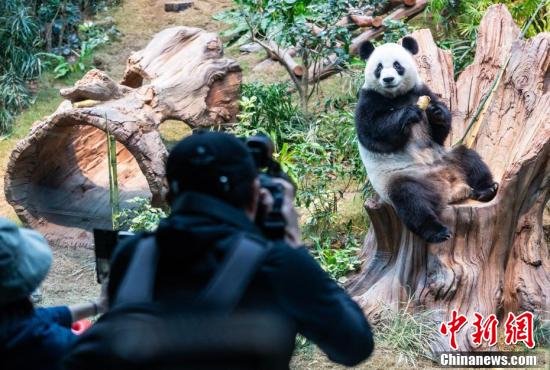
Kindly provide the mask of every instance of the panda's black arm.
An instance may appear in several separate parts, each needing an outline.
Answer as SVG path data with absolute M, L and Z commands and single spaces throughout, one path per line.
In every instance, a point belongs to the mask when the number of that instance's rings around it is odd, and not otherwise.
M 427 118 L 430 126 L 432 139 L 442 146 L 450 131 L 452 117 L 449 110 L 444 103 L 440 101 L 436 95 L 426 86 L 424 85 L 418 95 L 428 95 L 431 99 L 426 111 Z
M 390 111 L 368 110 L 369 105 L 365 105 L 359 104 L 356 113 L 356 127 L 360 143 L 367 149 L 374 152 L 389 153 L 396 151 L 403 148 L 409 139 L 410 133 L 410 124 L 421 120 L 421 113 L 418 107 L 412 106 L 403 106 Z

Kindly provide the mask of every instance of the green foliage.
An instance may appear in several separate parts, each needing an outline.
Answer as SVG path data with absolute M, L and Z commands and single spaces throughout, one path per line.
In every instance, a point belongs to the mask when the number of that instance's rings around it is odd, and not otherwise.
M 414 367 L 417 365 L 417 359 L 423 357 L 429 357 L 431 340 L 437 335 L 438 322 L 435 319 L 434 311 L 429 311 L 411 312 L 408 305 L 398 311 L 394 311 L 392 307 L 386 307 L 382 310 L 381 319 L 374 328 L 375 341 L 384 347 L 391 349 L 400 354 L 400 361 Z
M 507 6 L 517 24 L 521 26 L 526 25 L 538 7 L 544 1 L 548 2 L 535 17 L 533 22 L 525 31 L 528 38 L 538 33 L 550 31 L 550 3 L 546 0 L 507 0 L 503 1 L 489 0 L 431 0 L 426 8 L 425 15 L 430 17 L 439 35 L 439 46 L 445 49 L 451 50 L 455 64 L 455 74 L 457 74 L 473 61 L 478 28 L 485 11 L 493 4 L 501 3 Z
M 312 254 L 326 272 L 332 277 L 342 284 L 347 281 L 346 275 L 351 272 L 357 270 L 360 266 L 362 262 L 358 256 L 360 248 L 360 240 L 353 235 L 351 228 L 351 222 L 349 222 L 345 235 L 340 236 L 345 240 L 339 245 L 327 235 L 320 236 L 318 235 L 310 235 L 309 240 L 312 244 Z M 335 244 L 339 246 L 334 247 Z
M 296 77 L 293 72 L 286 66 L 289 75 L 300 97 L 302 111 L 307 112 L 307 103 L 315 91 L 320 80 L 318 75 L 310 76 L 309 71 L 318 70 L 328 64 L 338 68 L 343 68 L 350 58 L 349 53 L 349 46 L 351 42 L 351 34 L 348 28 L 336 25 L 337 21 L 343 16 L 356 1 L 338 0 L 313 1 L 309 0 L 235 0 L 239 10 L 232 12 L 225 12 L 217 17 L 223 19 L 237 28 L 237 34 L 241 36 L 241 31 L 246 23 L 249 38 L 269 47 L 271 41 L 284 48 L 293 47 L 297 49 L 297 56 L 304 71 L 302 78 Z M 312 32 L 312 27 L 316 27 L 319 32 Z
M 116 35 L 116 29 L 112 26 L 106 30 L 88 23 L 80 25 L 84 16 L 93 14 L 107 5 L 118 3 L 119 1 L 77 0 L 2 0 L 0 5 L 0 134 L 8 134 L 12 129 L 16 115 L 32 103 L 31 94 L 26 83 L 39 77 L 43 67 L 51 67 L 58 78 L 63 78 L 74 72 L 83 72 L 91 67 L 92 53 L 94 48 L 110 40 L 111 36 Z M 47 53 L 40 53 L 45 48 Z
M 544 319 L 542 315 L 536 315 L 533 324 L 534 328 L 533 333 L 534 331 L 534 340 L 537 346 L 541 348 L 548 348 L 550 345 L 550 320 Z
M 14 116 L 31 103 L 30 93 L 26 85 L 26 81 L 35 78 L 40 74 L 41 68 L 40 60 L 34 55 L 39 44 L 39 25 L 32 16 L 31 11 L 26 5 L 24 1 L 18 0 L 8 0 L 0 2 L 0 121 L 0 133 L 4 134 L 10 131 L 14 122 Z
M 334 277 L 340 279 L 360 265 L 356 253 L 359 243 L 355 236 L 361 236 L 367 223 L 364 219 L 358 220 L 360 230 L 351 230 L 355 225 L 350 221 L 343 228 L 334 226 L 339 217 L 338 210 L 345 200 L 343 196 L 358 189 L 365 180 L 364 170 L 359 157 L 354 130 L 353 107 L 348 103 L 357 99 L 345 96 L 336 101 L 332 99 L 325 102 L 325 108 L 314 115 L 305 116 L 292 101 L 286 84 L 267 84 L 254 83 L 243 85 L 241 102 L 242 112 L 239 118 L 239 123 L 231 130 L 234 134 L 244 137 L 260 133 L 264 133 L 270 136 L 276 145 L 275 158 L 281 163 L 283 170 L 289 174 L 297 185 L 297 204 L 304 212 L 305 238 L 314 245 L 312 251 L 324 269 Z
M 73 62 L 70 62 L 62 56 L 51 53 L 40 53 L 38 54 L 43 60 L 44 67 L 52 70 L 56 79 L 60 79 L 65 78 L 72 74 L 80 72 L 82 73 L 87 71 L 93 67 L 93 56 L 94 50 L 104 42 L 102 38 L 95 39 L 90 39 L 90 41 L 82 41 L 79 52 L 72 51 L 76 58 Z
M 106 41 L 106 31 L 101 34 L 89 28 L 78 28 L 84 13 L 93 15 L 101 6 L 118 1 L 64 0 L 5 0 L 0 3 L 0 61 L 0 134 L 6 134 L 10 132 L 14 123 L 14 117 L 33 102 L 27 85 L 27 81 L 36 79 L 40 74 L 44 66 L 51 66 L 58 78 L 65 77 L 74 72 L 82 72 L 90 68 L 93 49 Z M 70 63 L 58 55 L 77 59 Z M 49 53 L 38 53 L 43 48 L 47 49 Z
M 30 3 L 33 3 L 35 12 L 43 30 L 45 47 L 47 51 L 67 57 L 71 55 L 74 50 L 79 50 L 82 41 L 87 39 L 82 37 L 81 25 L 86 15 L 92 15 L 110 5 L 114 5 L 120 3 L 118 1 L 78 0 L 44 0 L 34 1 L 26 0 Z
M 167 217 L 167 215 L 165 211 L 159 208 L 152 207 L 148 199 L 140 197 L 136 197 L 125 202 L 131 207 L 122 210 L 117 217 L 116 222 L 120 229 L 133 232 L 148 231 L 154 231 L 157 227 L 161 219 Z
M 288 83 L 269 84 L 252 83 L 242 85 L 241 113 L 238 115 L 239 123 L 235 128 L 235 133 L 243 137 L 254 135 L 261 133 L 268 135 L 273 141 L 278 152 L 283 140 L 292 135 L 294 132 L 302 130 L 306 123 L 305 117 L 295 104 L 293 104 Z
M 414 31 L 408 25 L 401 20 L 385 19 L 382 24 L 386 27 L 384 31 L 383 38 L 383 43 L 395 43 L 400 39 Z
M 247 33 L 249 29 L 247 24 L 244 20 L 242 16 L 241 12 L 235 9 L 230 9 L 221 12 L 213 16 L 213 19 L 220 21 L 226 24 L 230 25 L 230 28 L 219 33 L 223 40 L 226 40 L 228 46 L 236 43 L 239 45 L 244 44 L 248 39 Z

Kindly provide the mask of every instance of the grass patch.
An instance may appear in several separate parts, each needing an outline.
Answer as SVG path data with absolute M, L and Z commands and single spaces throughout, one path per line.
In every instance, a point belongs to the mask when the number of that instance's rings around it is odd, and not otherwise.
M 192 130 L 185 122 L 178 120 L 166 120 L 160 125 L 159 129 L 162 139 L 168 150 L 171 150 L 179 141 L 188 136 L 192 134 Z
M 411 312 L 408 303 L 405 307 L 396 311 L 389 307 L 384 307 L 382 311 L 380 319 L 374 327 L 375 338 L 375 342 L 391 350 L 398 355 L 398 363 L 405 365 L 416 367 L 418 364 L 418 360 L 423 358 L 430 359 L 430 355 L 431 351 L 430 347 L 432 340 L 437 333 L 438 323 L 434 318 L 436 317 L 434 310 L 419 311 Z

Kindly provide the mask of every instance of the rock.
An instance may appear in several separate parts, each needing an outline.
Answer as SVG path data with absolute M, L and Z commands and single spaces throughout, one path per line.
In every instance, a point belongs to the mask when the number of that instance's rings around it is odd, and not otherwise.
M 268 70 L 273 68 L 273 67 L 278 65 L 278 63 L 277 62 L 273 60 L 268 58 L 253 67 L 252 71 L 257 72 Z
M 193 1 L 189 0 L 183 0 L 179 1 L 170 1 L 165 3 L 165 11 L 168 12 L 180 12 L 185 10 L 193 6 Z
M 250 43 L 240 46 L 239 50 L 242 52 L 247 53 L 252 53 L 261 51 L 263 49 L 259 44 L 255 43 Z

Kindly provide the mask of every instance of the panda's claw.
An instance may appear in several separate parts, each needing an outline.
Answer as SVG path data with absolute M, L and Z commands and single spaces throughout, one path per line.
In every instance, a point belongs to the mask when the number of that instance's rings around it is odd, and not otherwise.
M 488 202 L 492 200 L 496 195 L 498 188 L 498 183 L 494 182 L 492 185 L 485 189 L 479 190 L 474 190 L 473 199 L 483 202 Z
M 452 235 L 448 228 L 444 226 L 444 228 L 437 232 L 431 235 L 426 238 L 426 241 L 431 244 L 441 243 L 446 241 L 450 239 Z
M 424 240 L 429 243 L 432 244 L 442 243 L 450 239 L 452 235 L 451 231 L 445 226 L 441 225 L 440 226 L 437 230 L 436 230 L 429 234 L 424 234 Z

